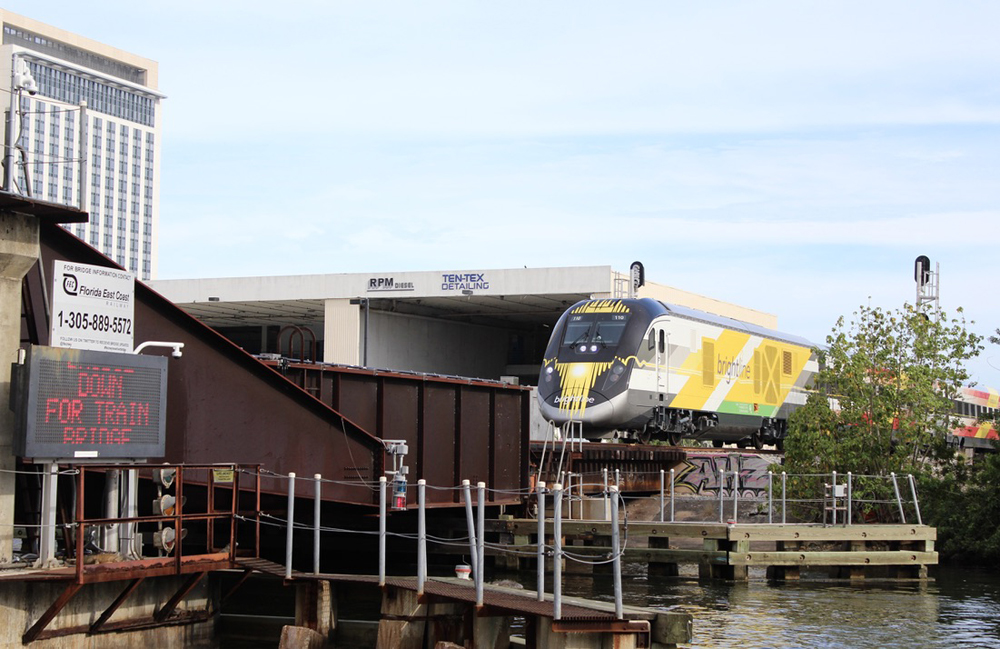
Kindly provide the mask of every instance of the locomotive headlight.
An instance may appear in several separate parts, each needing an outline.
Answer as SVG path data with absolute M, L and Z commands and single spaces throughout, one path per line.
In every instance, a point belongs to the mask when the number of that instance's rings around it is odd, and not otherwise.
M 594 344 L 590 346 L 590 352 L 595 353 L 598 351 L 598 346 L 595 344 Z
M 626 375 L 627 368 L 627 364 L 622 362 L 620 359 L 617 359 L 605 376 L 603 385 L 603 389 L 607 390 L 615 387 L 620 380 Z
M 554 369 L 552 366 L 550 366 L 546 368 L 545 373 L 545 381 L 547 382 L 551 382 L 553 377 Z

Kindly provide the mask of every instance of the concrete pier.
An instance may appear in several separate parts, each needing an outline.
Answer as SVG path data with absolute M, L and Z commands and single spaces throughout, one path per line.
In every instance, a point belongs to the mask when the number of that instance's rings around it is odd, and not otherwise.
M 39 222 L 36 217 L 28 214 L 0 209 L 0 565 L 12 561 L 12 547 L 14 523 L 14 472 L 16 460 L 13 450 L 15 422 L 13 412 L 7 407 L 11 386 L 11 364 L 16 361 L 16 354 L 20 344 L 22 281 L 39 257 Z

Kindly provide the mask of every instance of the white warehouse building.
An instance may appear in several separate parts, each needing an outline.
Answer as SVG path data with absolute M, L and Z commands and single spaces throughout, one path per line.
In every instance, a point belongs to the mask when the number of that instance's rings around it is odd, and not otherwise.
M 491 379 L 515 377 L 524 384 L 535 384 L 551 328 L 567 308 L 581 299 L 627 296 L 629 288 L 628 274 L 615 272 L 609 265 L 555 268 L 485 269 L 172 280 L 152 281 L 149 286 L 250 352 L 348 365 Z M 775 316 L 647 281 L 637 294 L 774 328 L 778 325 Z

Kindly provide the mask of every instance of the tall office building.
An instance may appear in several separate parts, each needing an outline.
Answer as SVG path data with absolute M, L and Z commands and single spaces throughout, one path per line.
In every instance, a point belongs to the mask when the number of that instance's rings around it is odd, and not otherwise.
M 40 199 L 79 207 L 90 213 L 89 223 L 66 225 L 68 229 L 143 280 L 156 276 L 161 116 L 160 104 L 164 96 L 157 91 L 158 70 L 155 62 L 0 9 L 3 30 L 0 63 L 0 100 L 9 100 L 4 131 L 4 190 Z

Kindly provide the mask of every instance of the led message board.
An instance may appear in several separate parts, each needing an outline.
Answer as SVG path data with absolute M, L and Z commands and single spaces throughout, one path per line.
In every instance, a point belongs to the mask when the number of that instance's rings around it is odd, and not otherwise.
M 168 358 L 161 356 L 150 356 L 38 346 L 31 346 L 24 365 L 15 367 L 17 375 L 15 394 L 19 427 L 15 452 L 20 457 L 48 459 L 134 459 L 163 457 L 165 449 L 166 383 Z

